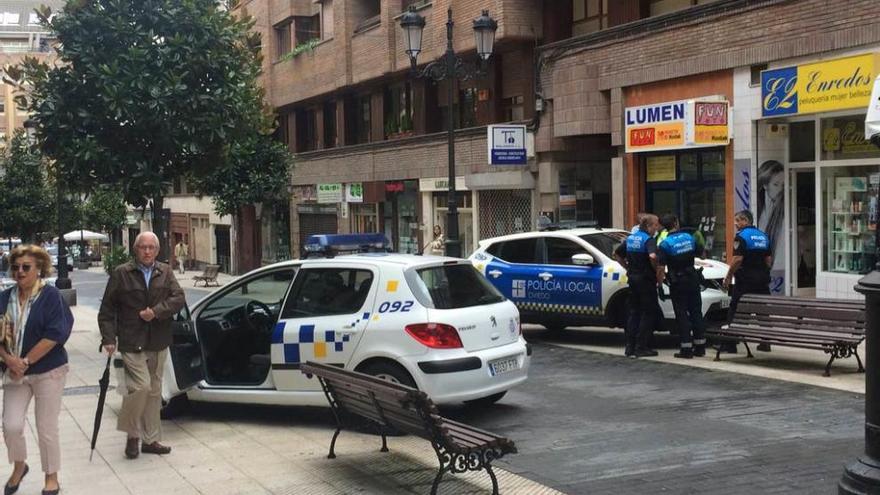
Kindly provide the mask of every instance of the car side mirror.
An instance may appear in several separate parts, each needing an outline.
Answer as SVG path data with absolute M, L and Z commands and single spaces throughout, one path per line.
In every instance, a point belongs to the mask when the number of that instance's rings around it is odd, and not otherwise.
M 595 264 L 595 261 L 592 255 L 584 253 L 579 253 L 572 256 L 572 264 L 580 266 L 589 266 Z

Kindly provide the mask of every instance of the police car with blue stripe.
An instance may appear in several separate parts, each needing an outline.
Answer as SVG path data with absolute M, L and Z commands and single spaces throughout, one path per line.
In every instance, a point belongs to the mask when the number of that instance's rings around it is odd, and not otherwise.
M 518 309 L 479 274 L 467 260 L 388 253 L 384 234 L 369 236 L 358 235 L 318 236 L 307 242 L 307 259 L 281 262 L 252 271 L 196 303 L 190 316 L 185 311 L 178 315 L 163 387 L 165 401 L 182 395 L 200 401 L 296 405 L 327 405 L 318 381 L 299 372 L 302 362 L 316 361 L 366 373 L 423 390 L 439 403 L 469 402 L 492 403 L 500 399 L 509 389 L 527 380 L 531 352 L 522 336 Z
M 626 317 L 626 300 L 628 293 L 626 271 L 613 257 L 613 250 L 630 234 L 625 230 L 593 228 L 576 228 L 572 229 L 522 233 L 482 240 L 470 259 L 474 265 L 493 285 L 519 308 L 524 322 L 540 324 L 551 330 L 560 330 L 570 326 L 598 325 L 623 327 Z M 723 319 L 729 304 L 730 298 L 722 289 L 723 279 L 727 272 L 727 264 L 713 260 L 701 259 L 695 263 L 703 274 L 702 307 L 705 317 Z M 670 329 L 673 325 L 674 313 L 669 295 L 669 287 L 663 286 L 665 295 L 659 302 Z

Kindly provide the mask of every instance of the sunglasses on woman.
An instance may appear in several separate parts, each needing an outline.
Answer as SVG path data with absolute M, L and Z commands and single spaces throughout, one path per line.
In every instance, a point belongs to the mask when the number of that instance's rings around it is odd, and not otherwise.
M 27 264 L 12 264 L 11 267 L 11 272 L 16 273 L 14 272 L 21 271 L 25 273 L 31 272 L 30 271 L 33 265 Z

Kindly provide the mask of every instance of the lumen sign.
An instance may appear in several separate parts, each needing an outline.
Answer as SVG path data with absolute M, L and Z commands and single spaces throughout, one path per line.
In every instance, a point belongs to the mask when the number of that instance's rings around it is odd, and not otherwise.
M 699 100 L 685 100 L 666 102 L 642 106 L 626 108 L 624 118 L 626 152 L 657 151 L 699 147 L 727 145 L 730 139 L 729 124 L 729 102 L 719 99 L 708 98 Z
M 855 108 L 864 109 L 869 103 L 873 82 L 877 74 L 877 54 L 862 55 L 778 69 L 766 70 L 761 73 L 761 100 L 763 117 L 772 117 L 823 112 Z

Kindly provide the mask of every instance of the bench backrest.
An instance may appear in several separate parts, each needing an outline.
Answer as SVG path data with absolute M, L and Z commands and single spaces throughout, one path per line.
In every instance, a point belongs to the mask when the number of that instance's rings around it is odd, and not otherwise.
M 348 371 L 338 367 L 319 363 L 308 362 L 300 366 L 302 372 L 317 377 L 321 380 L 332 406 L 350 413 L 367 418 L 383 427 L 389 427 L 424 438 L 429 439 L 444 435 L 439 415 L 436 407 L 425 393 L 410 387 L 389 382 L 363 373 Z
M 219 265 L 206 265 L 205 269 L 202 276 L 205 278 L 216 278 L 219 272 Z
M 763 295 L 744 295 L 739 302 L 733 320 L 734 324 L 810 330 L 863 336 L 865 332 L 865 300 L 840 300 L 793 297 L 779 297 Z

